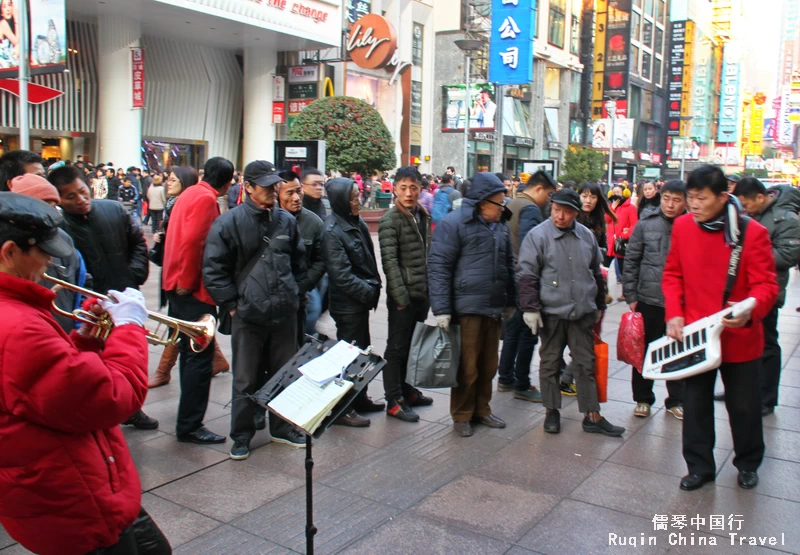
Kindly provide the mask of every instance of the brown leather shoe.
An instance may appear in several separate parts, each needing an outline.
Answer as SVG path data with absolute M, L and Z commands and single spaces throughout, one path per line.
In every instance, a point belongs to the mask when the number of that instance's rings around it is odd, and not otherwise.
M 492 414 L 481 417 L 473 418 L 473 422 L 479 423 L 488 427 L 493 428 L 506 428 L 506 423 L 501 419 Z
M 177 345 L 171 345 L 164 348 L 157 370 L 148 383 L 148 388 L 155 388 L 166 385 L 170 382 L 171 376 L 171 372 L 177 361 L 179 353 L 179 349 Z
M 228 372 L 230 369 L 230 365 L 226 359 L 220 347 L 218 342 L 215 342 L 215 350 L 213 359 L 212 364 L 212 377 L 224 372 Z
M 462 437 L 471 437 L 473 434 L 473 430 L 470 422 L 454 422 L 453 428 L 455 433 Z
M 370 419 L 360 416 L 356 411 L 352 410 L 335 420 L 333 424 L 349 427 L 361 428 L 370 426 Z

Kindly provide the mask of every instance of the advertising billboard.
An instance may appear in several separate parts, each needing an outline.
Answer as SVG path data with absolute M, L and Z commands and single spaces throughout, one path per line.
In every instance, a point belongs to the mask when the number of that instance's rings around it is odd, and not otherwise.
M 447 132 L 461 131 L 465 128 L 467 113 L 469 113 L 469 129 L 479 131 L 493 131 L 495 127 L 495 120 L 497 108 L 495 101 L 495 92 L 494 85 L 490 83 L 476 83 L 471 85 L 468 98 L 465 98 L 465 85 L 445 85 L 442 92 L 443 106 L 442 112 L 443 116 L 442 131 Z
M 604 77 L 603 85 L 604 89 L 603 97 L 614 94 L 621 100 L 626 100 L 629 80 L 631 21 L 631 0 L 609 0 L 608 5 L 608 10 L 606 18 L 606 31 Z
M 738 137 L 741 91 L 742 84 L 741 79 L 741 64 L 738 53 L 734 48 L 726 45 L 723 57 L 722 82 L 717 142 L 738 142 Z
M 614 119 L 614 149 L 631 149 L 633 143 L 634 123 L 634 119 Z M 600 119 L 593 122 L 592 131 L 592 148 L 599 149 L 608 149 L 611 138 L 610 119 Z
M 712 91 L 712 74 L 715 70 L 714 58 L 711 39 L 702 33 L 699 27 L 695 27 L 695 36 L 692 49 L 694 56 L 691 65 L 692 82 L 691 87 L 692 94 L 691 103 L 691 135 L 697 138 L 701 144 L 705 144 L 711 142 L 711 100 L 713 96 Z M 684 87 L 688 86 L 685 82 Z
M 668 125 L 667 132 L 668 136 L 679 136 L 681 131 L 682 100 L 683 90 L 683 78 L 685 58 L 685 50 L 688 21 L 675 21 L 671 23 L 672 43 L 669 59 L 668 86 Z
M 67 46 L 65 4 L 65 0 L 29 0 L 29 31 L 30 35 L 29 58 L 30 71 L 32 75 L 63 72 L 66 67 Z M 0 77 L 8 78 L 18 76 L 19 60 L 18 38 L 19 34 L 19 9 L 25 6 L 25 2 L 3 0 L 0 6 Z
M 499 85 L 529 84 L 533 79 L 533 64 L 535 21 L 535 0 L 492 0 L 492 26 L 490 35 L 489 80 Z
M 596 4 L 590 0 L 584 0 L 584 13 L 590 12 L 596 10 L 595 21 L 595 48 L 593 66 L 592 99 L 592 119 L 598 119 L 603 117 L 605 57 L 606 29 L 608 4 L 607 0 L 596 0 Z

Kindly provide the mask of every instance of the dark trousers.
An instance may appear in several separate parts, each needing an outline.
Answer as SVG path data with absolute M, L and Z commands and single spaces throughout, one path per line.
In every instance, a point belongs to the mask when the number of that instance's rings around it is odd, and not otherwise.
M 522 310 L 517 309 L 513 317 L 504 323 L 503 342 L 498 372 L 499 376 L 499 383 L 510 385 L 517 391 L 524 391 L 530 389 L 530 368 L 538 338 L 524 322 Z
M 179 404 L 176 431 L 178 437 L 183 437 L 201 427 L 208 403 L 215 347 L 213 343 L 200 353 L 193 352 L 190 345 L 190 339 L 181 333 L 179 362 L 181 394 Z M 207 314 L 217 317 L 217 310 L 215 306 L 204 303 L 192 295 L 179 295 L 172 290 L 167 293 L 169 304 L 168 315 L 183 320 L 194 321 Z
M 643 315 L 646 345 L 653 341 L 666 335 L 665 308 L 638 301 L 636 311 Z M 656 398 L 653 389 L 654 381 L 643 378 L 639 370 L 632 366 L 632 390 L 634 402 L 654 405 Z M 683 380 L 671 380 L 666 382 L 668 394 L 665 404 L 667 409 L 682 405 L 685 385 Z
M 761 405 L 767 407 L 775 407 L 778 403 L 778 393 L 781 370 L 782 354 L 779 342 L 779 334 L 777 329 L 779 308 L 775 306 L 762 321 L 764 331 L 765 345 L 761 361 Z
M 123 530 L 117 543 L 111 546 L 91 551 L 86 555 L 171 555 L 172 550 L 168 540 L 150 516 L 144 509 L 140 507 L 140 513 L 135 522 Z
M 492 415 L 490 404 L 492 393 L 492 382 L 497 370 L 501 321 L 491 317 L 475 315 L 463 315 L 458 318 L 461 334 L 461 350 L 458 374 L 458 386 L 451 389 L 450 413 L 454 422 L 468 422 L 474 418 Z
M 153 232 L 159 231 L 161 229 L 161 225 L 163 213 L 163 210 L 149 210 L 146 218 L 152 218 L 152 228 Z M 146 220 L 143 224 L 147 224 Z
M 429 308 L 429 302 L 413 302 L 401 311 L 390 297 L 388 301 L 388 341 L 384 357 L 387 363 L 383 371 L 383 379 L 386 401 L 395 401 L 412 394 L 415 390 L 406 381 L 407 366 L 413 333 L 417 323 L 425 321 Z
M 369 310 L 357 313 L 349 314 L 331 314 L 337 328 L 337 340 L 353 343 L 361 349 L 365 349 L 370 346 L 371 342 L 369 327 Z M 353 408 L 357 410 L 359 402 L 363 402 L 366 399 L 368 386 L 365 386 L 353 404 Z
M 719 370 L 725 388 L 725 404 L 729 415 L 735 454 L 733 464 L 739 471 L 755 471 L 761 464 L 765 448 L 763 436 L 759 382 L 760 358 L 752 361 L 741 363 L 722 363 Z M 683 438 L 683 454 L 690 474 L 714 475 L 716 471 L 713 450 L 715 443 L 714 404 L 713 396 L 717 370 L 712 370 L 685 379 L 686 385 L 684 405 Z
M 255 416 L 257 411 L 264 413 L 264 409 L 251 400 L 247 395 L 253 395 L 265 385 L 291 358 L 297 351 L 297 327 L 294 315 L 289 315 L 281 325 L 273 327 L 262 327 L 245 322 L 233 315 L 231 340 L 233 353 L 233 374 L 231 424 L 230 436 L 232 440 L 249 442 L 255 434 Z M 270 434 L 274 437 L 284 437 L 290 428 L 288 423 L 275 414 L 270 414 L 269 419 Z
M 564 349 L 569 345 L 576 386 L 579 411 L 583 413 L 600 411 L 594 372 L 595 360 L 593 330 L 595 322 L 595 315 L 594 311 L 576 320 L 565 320 L 547 314 L 543 314 L 544 326 L 539 335 L 541 340 L 540 355 L 540 387 L 544 406 L 548 409 L 561 409 L 561 394 L 559 380 Z

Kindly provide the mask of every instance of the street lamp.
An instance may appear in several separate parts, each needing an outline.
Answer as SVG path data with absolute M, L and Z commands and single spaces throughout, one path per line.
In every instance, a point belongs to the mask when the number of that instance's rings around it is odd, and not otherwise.
M 681 154 L 680 179 L 682 181 L 684 181 L 685 156 L 686 146 L 686 137 L 681 134 L 680 138 L 681 138 L 682 147 Z M 680 116 L 680 121 L 683 122 L 685 121 L 688 122 L 692 120 L 694 116 Z M 683 126 L 681 123 L 681 133 L 683 130 Z
M 606 109 L 610 120 L 610 134 L 609 151 L 608 174 L 608 186 L 612 188 L 613 182 L 613 164 L 614 132 L 617 109 L 617 100 L 623 93 L 616 91 L 614 92 L 610 92 L 606 95 L 608 99 L 605 104 Z
M 456 46 L 465 54 L 465 115 L 466 113 L 464 132 L 464 153 L 463 178 L 467 180 L 468 174 L 469 131 L 470 127 L 470 76 L 471 56 L 474 51 L 480 50 L 483 46 L 483 41 L 472 39 L 461 39 L 454 41 Z

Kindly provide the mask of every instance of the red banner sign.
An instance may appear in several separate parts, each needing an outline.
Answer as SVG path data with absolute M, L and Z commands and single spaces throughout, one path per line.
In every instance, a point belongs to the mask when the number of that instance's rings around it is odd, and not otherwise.
M 273 101 L 272 110 L 272 124 L 285 124 L 285 103 L 282 101 Z
M 144 86 L 145 80 L 144 57 L 144 50 L 141 48 L 132 48 L 132 82 L 133 104 L 133 109 L 141 109 L 145 107 L 145 95 Z

